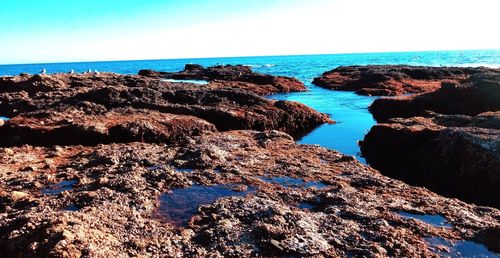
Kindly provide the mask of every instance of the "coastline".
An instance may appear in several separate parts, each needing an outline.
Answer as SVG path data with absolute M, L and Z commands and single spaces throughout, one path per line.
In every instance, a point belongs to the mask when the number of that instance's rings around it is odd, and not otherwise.
M 0 127 L 0 135 L 8 135 L 0 152 L 2 184 L 0 214 L 0 228 L 21 234 L 0 236 L 0 245 L 8 254 L 23 253 L 53 254 L 70 256 L 89 255 L 114 255 L 125 252 L 131 255 L 206 255 L 210 254 L 248 256 L 257 250 L 257 254 L 342 256 L 351 255 L 427 256 L 439 254 L 441 246 L 447 246 L 449 252 L 456 253 L 453 243 L 473 245 L 472 252 L 488 254 L 498 251 L 499 209 L 482 207 L 441 196 L 430 191 L 389 178 L 378 171 L 358 162 L 354 157 L 318 146 L 297 144 L 289 134 L 332 121 L 328 116 L 302 104 L 260 97 L 271 93 L 304 92 L 299 80 L 255 73 L 242 67 L 218 66 L 152 76 L 123 75 L 108 73 L 26 75 L 2 79 L 0 110 L 11 118 Z M 193 79 L 205 79 L 210 83 L 203 85 L 163 81 L 163 77 L 183 75 Z M 18 249 L 39 238 L 49 239 L 34 247 Z M 433 216 L 445 222 L 435 226 L 424 217 Z M 487 85 L 480 77 L 476 85 Z M 388 240 L 380 243 L 380 236 Z M 184 213 L 190 216 L 178 218 Z

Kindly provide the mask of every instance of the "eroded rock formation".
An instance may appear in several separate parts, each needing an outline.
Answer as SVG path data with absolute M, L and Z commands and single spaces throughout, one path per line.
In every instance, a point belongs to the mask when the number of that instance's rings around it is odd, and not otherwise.
M 427 117 L 397 118 L 392 119 L 385 123 L 375 125 L 365 137 L 361 145 L 361 151 L 370 165 L 391 177 L 403 180 L 414 185 L 424 186 L 436 192 L 446 196 L 459 198 L 468 202 L 500 208 L 500 145 L 500 112 L 481 113 L 474 117 L 462 115 L 450 115 L 428 114 Z
M 374 116 L 377 121 L 384 121 L 390 118 L 397 117 L 409 117 L 421 115 L 423 111 L 428 110 L 444 114 L 451 114 L 476 115 L 483 112 L 500 110 L 500 71 L 487 71 L 489 72 L 480 73 L 473 75 L 461 84 L 445 83 L 443 87 L 433 92 L 417 95 L 393 98 L 382 98 L 375 100 L 370 107 L 370 111 Z
M 313 83 L 319 86 L 333 90 L 354 91 L 360 95 L 389 96 L 401 95 L 411 93 L 420 93 L 434 91 L 440 88 L 443 83 L 448 84 L 458 84 L 464 81 L 474 74 L 494 71 L 499 72 L 499 69 L 479 68 L 443 67 L 412 66 L 400 65 L 370 65 L 368 66 L 342 66 L 330 71 L 323 73 L 322 76 L 315 78 Z

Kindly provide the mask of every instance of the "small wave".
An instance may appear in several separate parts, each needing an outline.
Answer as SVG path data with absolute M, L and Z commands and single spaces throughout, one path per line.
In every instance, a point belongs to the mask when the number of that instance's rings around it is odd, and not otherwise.
M 254 68 L 258 68 L 263 67 L 261 65 L 247 64 L 243 65 L 246 66 Z
M 209 82 L 205 80 L 186 80 L 168 79 L 163 79 L 161 80 L 166 82 L 181 83 L 187 83 L 203 85 L 209 84 Z
M 273 67 L 276 65 L 274 64 L 266 64 L 262 65 L 252 64 L 246 64 L 243 66 L 248 66 L 254 68 L 269 67 Z
M 461 64 L 458 64 L 454 66 L 463 67 L 481 67 L 496 68 L 500 68 L 500 65 L 496 64 L 484 63 L 465 63 Z

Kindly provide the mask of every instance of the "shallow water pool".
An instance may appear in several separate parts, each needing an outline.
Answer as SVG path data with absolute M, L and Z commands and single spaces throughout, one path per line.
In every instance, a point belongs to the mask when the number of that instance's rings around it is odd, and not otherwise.
M 464 240 L 458 241 L 452 241 L 448 240 L 438 237 L 434 237 L 430 238 L 426 238 L 427 243 L 432 251 L 443 257 L 500 257 L 500 254 L 491 251 L 487 249 L 484 245 L 471 241 Z M 449 251 L 444 251 L 442 247 L 444 247 Z
M 410 213 L 401 211 L 401 212 L 396 213 L 399 215 L 406 218 L 411 218 L 416 219 L 428 224 L 438 227 L 444 227 L 451 228 L 452 226 L 443 216 L 439 215 L 418 214 Z
M 77 180 L 64 180 L 59 183 L 55 184 L 41 190 L 42 193 L 46 195 L 56 195 L 64 191 L 71 190 L 73 189 L 73 185 L 77 183 Z
M 184 226 L 197 211 L 199 206 L 215 202 L 218 198 L 233 196 L 245 196 L 250 190 L 244 191 L 242 192 L 233 190 L 231 185 L 215 185 L 211 186 L 201 185 L 193 185 L 191 187 L 173 190 L 160 196 L 160 202 L 159 215 L 168 222 L 178 226 Z

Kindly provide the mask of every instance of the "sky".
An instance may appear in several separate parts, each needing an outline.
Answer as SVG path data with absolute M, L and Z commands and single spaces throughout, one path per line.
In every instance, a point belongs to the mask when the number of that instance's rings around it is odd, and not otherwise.
M 210 57 L 348 53 L 483 49 L 500 49 L 499 16 L 500 0 L 84 0 L 0 0 L 0 64 L 152 59 Z

